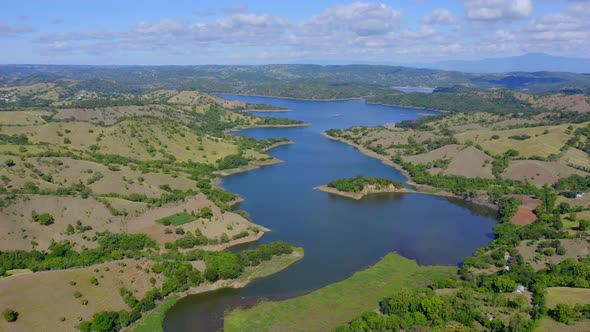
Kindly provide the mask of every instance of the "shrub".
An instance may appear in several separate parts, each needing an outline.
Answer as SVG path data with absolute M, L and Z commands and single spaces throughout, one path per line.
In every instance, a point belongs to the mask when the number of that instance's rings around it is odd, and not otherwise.
M 77 298 L 81 298 L 82 296 L 81 292 L 77 291 L 74 292 L 74 297 Z
M 53 224 L 55 219 L 54 218 L 53 216 L 47 213 L 39 214 L 33 211 L 32 216 L 33 221 L 37 222 L 40 224 L 45 226 Z
M 8 308 L 3 311 L 3 315 L 4 319 L 8 322 L 14 322 L 18 319 L 19 315 L 19 313 L 12 309 Z

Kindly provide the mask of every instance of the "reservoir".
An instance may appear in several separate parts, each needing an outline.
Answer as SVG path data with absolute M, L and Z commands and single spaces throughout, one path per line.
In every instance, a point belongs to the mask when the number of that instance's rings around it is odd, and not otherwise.
M 164 331 L 214 331 L 223 328 L 223 311 L 240 306 L 249 306 L 264 298 L 275 300 L 298 296 L 346 278 L 356 272 L 376 263 L 387 253 L 394 251 L 421 264 L 459 265 L 464 257 L 472 254 L 477 248 L 485 246 L 491 241 L 495 212 L 489 209 L 462 200 L 421 194 L 381 194 L 369 196 L 357 201 L 324 193 L 313 189 L 332 180 L 359 175 L 382 177 L 405 182 L 406 178 L 396 170 L 346 144 L 325 138 L 320 133 L 331 128 L 343 129 L 356 125 L 376 126 L 437 113 L 429 111 L 366 104 L 361 100 L 333 101 L 307 101 L 262 97 L 219 95 L 224 98 L 252 103 L 263 103 L 289 108 L 292 112 L 256 114 L 263 116 L 287 117 L 311 123 L 310 127 L 249 129 L 234 133 L 258 139 L 274 137 L 286 137 L 295 143 L 270 150 L 270 154 L 285 162 L 224 178 L 222 185 L 224 189 L 238 194 L 246 200 L 237 208 L 248 211 L 254 222 L 270 229 L 259 241 L 231 249 L 238 250 L 280 240 L 305 248 L 305 257 L 282 272 L 253 282 L 243 289 L 225 289 L 187 297 L 175 304 L 167 313 L 164 322 Z

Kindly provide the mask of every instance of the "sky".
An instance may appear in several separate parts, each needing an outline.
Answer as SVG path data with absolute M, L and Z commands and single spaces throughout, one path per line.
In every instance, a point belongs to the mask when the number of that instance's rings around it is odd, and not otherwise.
M 33 63 L 37 64 L 152 65 L 308 63 L 336 64 L 359 63 L 415 64 L 447 60 L 493 58 L 541 52 L 559 56 L 590 57 L 590 0 L 405 0 L 374 2 L 300 0 L 296 1 L 269 1 L 135 0 L 2 0 L 0 7 L 0 63 L 7 64 Z

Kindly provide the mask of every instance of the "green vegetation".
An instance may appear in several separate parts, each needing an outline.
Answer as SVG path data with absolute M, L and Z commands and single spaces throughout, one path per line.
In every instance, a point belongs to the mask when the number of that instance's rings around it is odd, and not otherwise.
M 7 322 L 15 322 L 18 318 L 19 317 L 19 313 L 12 309 L 8 308 L 4 310 L 2 314 L 4 318 Z
M 465 126 L 493 126 L 500 116 L 510 122 L 516 117 L 495 115 L 473 115 L 462 113 L 420 119 L 391 128 L 377 127 L 373 128 L 355 127 L 344 130 L 328 130 L 326 134 L 377 152 L 406 170 L 414 182 L 433 187 L 432 191 L 445 190 L 465 198 L 484 198 L 498 205 L 499 224 L 494 227 L 495 238 L 488 247 L 477 250 L 473 256 L 465 258 L 457 278 L 431 284 L 427 289 L 410 287 L 402 296 L 397 292 L 383 293 L 379 314 L 368 311 L 338 328 L 337 331 L 371 331 L 393 329 L 413 330 L 420 326 L 433 329 L 446 327 L 451 330 L 483 329 L 494 331 L 526 331 L 531 329 L 539 319 L 548 315 L 558 321 L 572 324 L 587 317 L 587 303 L 573 304 L 560 302 L 559 308 L 548 307 L 545 303 L 545 289 L 549 287 L 569 287 L 590 288 L 588 281 L 590 261 L 587 256 L 579 257 L 569 252 L 572 239 L 582 238 L 582 245 L 588 241 L 588 234 L 584 231 L 586 222 L 577 220 L 575 213 L 587 210 L 588 206 L 573 206 L 565 202 L 555 204 L 558 197 L 575 198 L 577 194 L 590 191 L 590 177 L 577 175 L 562 177 L 554 185 L 536 186 L 529 182 L 505 179 L 504 174 L 514 160 L 523 158 L 517 150 L 509 149 L 497 156 L 470 141 L 457 150 L 473 146 L 492 158 L 473 166 L 480 167 L 490 166 L 493 177 L 483 178 L 429 172 L 435 164 L 441 167 L 440 155 L 455 151 L 450 148 L 434 154 L 434 150 L 446 145 L 460 146 L 453 130 L 464 131 Z M 523 201 L 514 197 L 515 194 L 535 197 L 543 202 L 533 211 L 537 220 L 525 226 L 518 226 L 510 223 Z M 562 131 L 576 132 L 573 126 L 562 125 L 534 131 L 536 137 Z M 566 147 L 584 148 L 585 132 L 577 131 L 579 137 L 568 142 Z M 534 140 L 533 135 L 521 132 L 516 135 L 503 135 L 509 140 Z M 472 136 L 477 137 L 483 131 L 473 130 Z M 486 136 L 493 137 L 496 132 L 489 130 Z M 408 156 L 424 158 L 416 162 Z M 562 219 L 573 225 L 566 228 Z M 396 143 L 383 144 L 389 138 Z M 548 121 L 562 121 L 550 116 Z M 436 156 L 425 159 L 429 152 Z M 532 264 L 540 260 L 546 264 Z M 400 306 L 400 297 L 406 301 Z M 394 150 L 392 156 L 385 151 Z M 529 303 L 525 295 L 533 298 Z M 460 129 L 450 129 L 454 124 Z M 431 144 L 434 140 L 443 144 Z M 497 141 L 503 136 L 497 134 Z M 525 293 L 520 296 L 517 290 Z
M 249 109 L 256 110 L 287 110 L 287 108 L 276 106 L 271 105 L 262 103 L 257 103 L 253 104 L 249 103 L 246 107 Z
M 341 191 L 348 192 L 357 193 L 361 191 L 368 186 L 374 186 L 377 190 L 385 188 L 392 185 L 396 188 L 403 188 L 403 184 L 397 181 L 392 180 L 384 178 L 370 177 L 366 177 L 359 175 L 354 178 L 341 179 L 332 181 L 327 184 L 328 187 L 334 188 Z
M 566 304 L 557 304 L 557 306 L 549 311 L 549 316 L 555 320 L 561 323 L 570 324 L 574 324 L 578 321 L 585 319 L 590 319 L 590 305 L 577 305 L 573 306 Z
M 180 225 L 190 222 L 196 219 L 196 217 L 186 212 L 179 212 L 179 213 L 155 220 L 157 221 L 155 222 L 166 226 L 171 225 L 177 226 Z
M 396 254 L 388 254 L 376 265 L 364 271 L 358 272 L 350 278 L 338 283 L 332 284 L 307 295 L 288 300 L 276 302 L 263 302 L 248 310 L 236 309 L 226 315 L 224 322 L 224 331 L 305 330 L 321 330 L 326 331 L 346 322 L 352 317 L 375 307 L 383 293 L 391 293 L 405 287 L 424 287 L 430 284 L 435 280 L 450 278 L 456 273 L 456 268 L 450 267 L 428 266 L 419 266 L 413 261 L 403 258 Z
M 178 301 L 179 297 L 178 295 L 171 295 L 162 302 L 158 307 L 142 316 L 142 318 L 135 323 L 130 327 L 130 332 L 141 332 L 145 331 L 156 332 L 163 331 L 162 326 L 162 322 L 165 316 L 165 313 Z
M 404 94 L 384 95 L 367 98 L 367 102 L 372 103 L 377 103 L 400 106 L 442 110 L 454 112 L 486 112 L 515 113 L 534 112 L 539 111 L 526 102 L 514 97 L 514 92 L 509 90 L 502 90 L 485 93 L 478 91 L 460 93 L 436 92 L 430 94 L 418 93 L 417 92 Z
M 45 226 L 47 226 L 53 224 L 55 220 L 53 216 L 47 213 L 39 214 L 33 211 L 32 216 L 33 221 Z
M 94 103 L 84 104 L 85 98 L 80 101 L 70 100 L 83 106 L 112 105 L 125 105 L 126 100 L 136 106 L 145 100 L 136 100 L 123 94 L 136 95 L 143 90 L 134 87 L 141 86 L 145 89 L 166 86 L 176 86 L 183 90 L 191 89 L 208 92 L 236 93 L 313 99 L 342 98 L 358 97 L 392 93 L 391 86 L 416 86 L 449 87 L 437 91 L 462 92 L 469 89 L 461 86 L 468 86 L 480 89 L 497 88 L 526 88 L 530 91 L 545 92 L 558 92 L 564 89 L 577 92 L 588 92 L 589 78 L 582 74 L 540 72 L 534 73 L 474 74 L 394 66 L 368 65 L 326 66 L 298 64 L 282 65 L 246 66 L 139 66 L 127 67 L 123 66 L 101 67 L 83 66 L 40 66 L 22 65 L 6 67 L 4 71 L 13 85 L 21 85 L 52 81 L 57 83 L 59 88 L 65 90 L 60 95 L 70 96 L 82 90 L 95 92 L 102 99 L 94 99 Z M 27 95 L 20 96 L 15 102 L 0 102 L 12 107 L 16 103 L 21 106 L 47 106 L 52 102 Z M 79 80 L 73 84 L 65 84 L 63 78 Z M 146 72 L 154 75 L 141 75 Z

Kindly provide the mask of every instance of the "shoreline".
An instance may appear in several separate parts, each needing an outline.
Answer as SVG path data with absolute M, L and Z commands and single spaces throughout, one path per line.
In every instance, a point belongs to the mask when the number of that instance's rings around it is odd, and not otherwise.
M 413 190 L 405 188 L 395 189 L 387 189 L 373 190 L 366 192 L 357 192 L 359 193 L 341 191 L 335 188 L 329 187 L 326 185 L 322 185 L 313 188 L 313 189 L 343 197 L 349 198 L 357 200 L 360 200 L 365 197 L 370 195 L 384 193 L 403 193 L 414 192 Z
M 294 142 L 289 140 L 288 141 L 280 142 L 278 142 L 270 146 L 263 149 L 261 149 L 265 152 L 269 151 L 277 147 L 283 146 L 290 145 L 294 144 Z
M 364 100 L 365 103 L 371 105 L 379 105 L 393 107 L 413 109 L 429 111 L 433 111 L 443 113 L 451 113 L 451 111 L 444 110 L 432 108 L 419 107 L 415 106 L 410 106 L 390 104 L 378 102 L 370 102 L 365 99 L 376 96 L 366 96 L 343 98 L 321 99 L 298 98 L 292 97 L 286 97 L 267 95 L 248 94 L 228 93 L 216 93 L 216 95 L 221 94 L 241 96 L 252 97 L 258 97 L 273 98 L 290 100 L 299 101 L 316 101 L 320 102 L 341 101 Z M 395 88 L 416 88 L 420 89 L 423 87 L 392 87 Z M 250 111 L 255 112 L 264 112 L 257 110 L 245 110 L 248 112 Z M 290 110 L 286 110 L 285 112 L 292 111 Z
M 242 173 L 263 167 L 278 164 L 284 162 L 283 160 L 274 157 L 268 160 L 262 161 L 256 161 L 255 163 L 236 168 L 219 171 L 214 171 L 213 174 L 217 176 L 224 177 Z
M 241 173 L 267 166 L 278 164 L 284 162 L 284 161 L 275 157 L 270 158 L 272 159 L 264 160 L 259 160 L 245 166 L 240 167 L 236 168 L 219 171 L 215 171 L 212 173 L 220 177 L 230 176 L 232 175 Z M 275 148 L 282 146 L 291 145 L 295 143 L 289 140 L 288 141 L 278 142 L 261 150 L 267 152 Z M 218 186 L 221 184 L 222 180 L 218 177 L 218 182 L 215 184 Z
M 278 124 L 274 125 L 243 125 L 237 126 L 233 128 L 222 131 L 226 134 L 229 134 L 233 132 L 249 129 L 264 128 L 288 128 L 307 127 L 313 125 L 310 123 L 301 123 L 299 124 L 288 124 L 282 125 Z
M 419 107 L 415 106 L 408 106 L 402 105 L 390 104 L 379 102 L 370 102 L 365 100 L 365 103 L 371 105 L 379 105 L 392 107 L 403 108 L 407 108 L 411 109 L 420 110 L 432 111 L 442 113 L 451 113 L 451 111 L 444 110 L 432 108 Z M 431 115 L 433 114 L 429 114 L 427 115 Z
M 305 98 L 287 97 L 279 96 L 265 95 L 251 94 L 229 93 L 212 93 L 219 96 L 219 94 L 254 97 L 262 97 L 282 99 L 292 100 L 299 101 L 320 101 L 324 102 L 335 101 L 340 101 L 359 100 L 364 99 L 368 97 L 373 97 L 371 96 L 365 96 L 353 97 L 343 98 L 321 99 L 313 99 Z
M 322 131 L 322 136 L 332 140 L 341 142 L 355 148 L 365 155 L 379 160 L 383 163 L 394 168 L 407 178 L 407 184 L 416 188 L 415 190 L 405 188 L 405 191 L 399 190 L 396 192 L 412 193 L 423 194 L 461 199 L 479 205 L 487 207 L 492 209 L 497 210 L 498 206 L 488 201 L 463 197 L 446 191 L 445 190 L 425 185 L 415 183 L 409 173 L 399 165 L 393 162 L 386 157 L 354 143 L 349 142 L 339 137 L 332 137 L 323 132 Z
M 251 109 L 247 109 L 242 111 L 243 112 L 251 112 L 270 113 L 284 113 L 291 112 L 291 110 L 289 109 L 272 109 L 264 110 Z
M 236 279 L 223 280 L 219 280 L 212 283 L 204 283 L 196 287 L 192 287 L 183 292 L 172 294 L 168 297 L 161 300 L 152 311 L 148 312 L 139 320 L 133 324 L 120 330 L 121 331 L 142 331 L 146 326 L 142 326 L 151 315 L 159 315 L 158 310 L 160 306 L 170 299 L 174 301 L 172 305 L 165 310 L 159 325 L 160 331 L 163 331 L 162 324 L 168 310 L 181 300 L 189 296 L 201 294 L 214 291 L 225 288 L 243 288 L 256 279 L 263 278 L 277 273 L 284 270 L 304 257 L 304 248 L 295 246 L 293 252 L 288 255 L 274 256 L 269 261 L 261 262 L 261 264 L 255 267 L 251 267 L 251 274 L 245 277 L 241 276 Z M 273 263 L 277 263 L 278 260 L 278 266 L 272 266 Z

